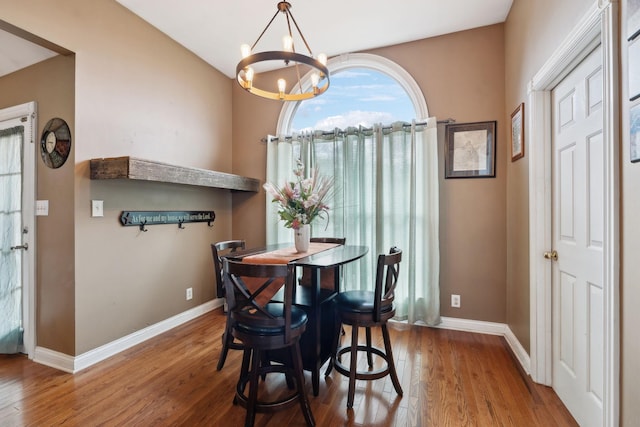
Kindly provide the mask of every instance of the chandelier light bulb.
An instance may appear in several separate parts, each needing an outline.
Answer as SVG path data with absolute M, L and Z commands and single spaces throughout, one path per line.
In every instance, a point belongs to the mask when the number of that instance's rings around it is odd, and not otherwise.
M 281 78 L 279 80 L 278 78 L 277 84 L 279 92 L 280 98 L 283 99 L 284 97 L 284 93 L 286 89 L 286 83 L 285 79 Z
M 253 68 L 249 67 L 247 67 L 245 71 L 245 77 L 248 84 L 251 85 L 253 80 L 254 74 L 254 72 Z
M 322 65 L 326 66 L 327 64 L 327 55 L 323 53 L 319 53 L 317 59 Z
M 283 42 L 283 50 L 286 52 L 292 52 L 293 50 L 293 40 L 291 36 L 289 35 L 285 35 L 282 40 Z
M 241 54 L 243 59 L 247 57 L 251 54 L 251 47 L 247 44 L 243 44 L 240 46 L 241 52 Z
M 313 95 L 316 96 L 319 94 L 318 84 L 320 79 L 320 77 L 318 73 L 312 73 L 311 75 L 312 89 Z

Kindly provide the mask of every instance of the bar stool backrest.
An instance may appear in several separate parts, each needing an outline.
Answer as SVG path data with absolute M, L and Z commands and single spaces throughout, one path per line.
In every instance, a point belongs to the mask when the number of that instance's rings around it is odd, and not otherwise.
M 380 254 L 378 257 L 374 298 L 373 320 L 377 322 L 381 321 L 381 314 L 382 308 L 392 305 L 395 297 L 395 290 L 399 276 L 400 264 L 402 257 L 402 251 L 396 247 L 392 247 L 388 254 Z
M 245 240 L 229 240 L 227 241 L 223 241 L 211 244 L 212 253 L 214 264 L 214 271 L 216 282 L 216 294 L 219 299 L 225 297 L 225 291 L 223 281 L 223 268 L 221 258 L 223 255 L 245 249 Z

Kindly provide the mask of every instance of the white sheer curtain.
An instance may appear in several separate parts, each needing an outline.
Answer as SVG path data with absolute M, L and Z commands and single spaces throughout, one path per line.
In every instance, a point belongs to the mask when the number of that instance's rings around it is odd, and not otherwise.
M 18 126 L 12 128 L 0 130 L 0 193 L 0 322 L 0 353 L 17 353 L 22 341 L 22 327 L 21 250 L 11 250 L 10 247 L 21 244 L 21 233 L 22 147 L 24 131 L 24 127 Z
M 301 159 L 309 169 L 317 166 L 321 174 L 334 176 L 335 190 L 329 205 L 331 209 L 328 222 L 320 221 L 312 225 L 312 236 L 346 237 L 348 244 L 364 245 L 370 248 L 368 255 L 360 262 L 347 265 L 344 272 L 343 288 L 348 289 L 371 289 L 374 285 L 375 264 L 379 253 L 387 253 L 393 245 L 403 250 L 402 275 L 396 293 L 396 319 L 411 323 L 422 322 L 431 325 L 439 323 L 439 228 L 437 137 L 436 118 L 430 118 L 423 123 L 397 123 L 387 127 L 378 125 L 371 129 L 350 128 L 329 133 L 317 132 L 289 137 L 269 137 L 267 145 L 267 180 L 279 186 L 293 178 L 293 172 L 297 159 Z M 292 241 L 292 231 L 283 227 L 276 214 L 276 207 L 267 197 L 267 243 Z

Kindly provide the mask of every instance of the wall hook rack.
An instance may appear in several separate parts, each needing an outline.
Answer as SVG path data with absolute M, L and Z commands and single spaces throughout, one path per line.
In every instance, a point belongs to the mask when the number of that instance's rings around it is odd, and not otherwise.
M 201 222 L 206 223 L 209 227 L 213 227 L 213 223 L 215 219 L 215 211 L 122 211 L 120 218 L 120 222 L 122 226 L 138 226 L 143 233 L 149 230 L 145 227 L 150 225 L 171 224 L 177 224 L 179 229 L 185 229 L 184 224 Z

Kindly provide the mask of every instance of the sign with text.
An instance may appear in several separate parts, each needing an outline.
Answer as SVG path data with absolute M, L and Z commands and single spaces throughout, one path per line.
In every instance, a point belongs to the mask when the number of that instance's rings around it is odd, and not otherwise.
M 123 211 L 120 217 L 120 221 L 123 226 L 138 226 L 164 224 L 183 224 L 187 223 L 204 222 L 211 226 L 215 218 L 215 211 Z

